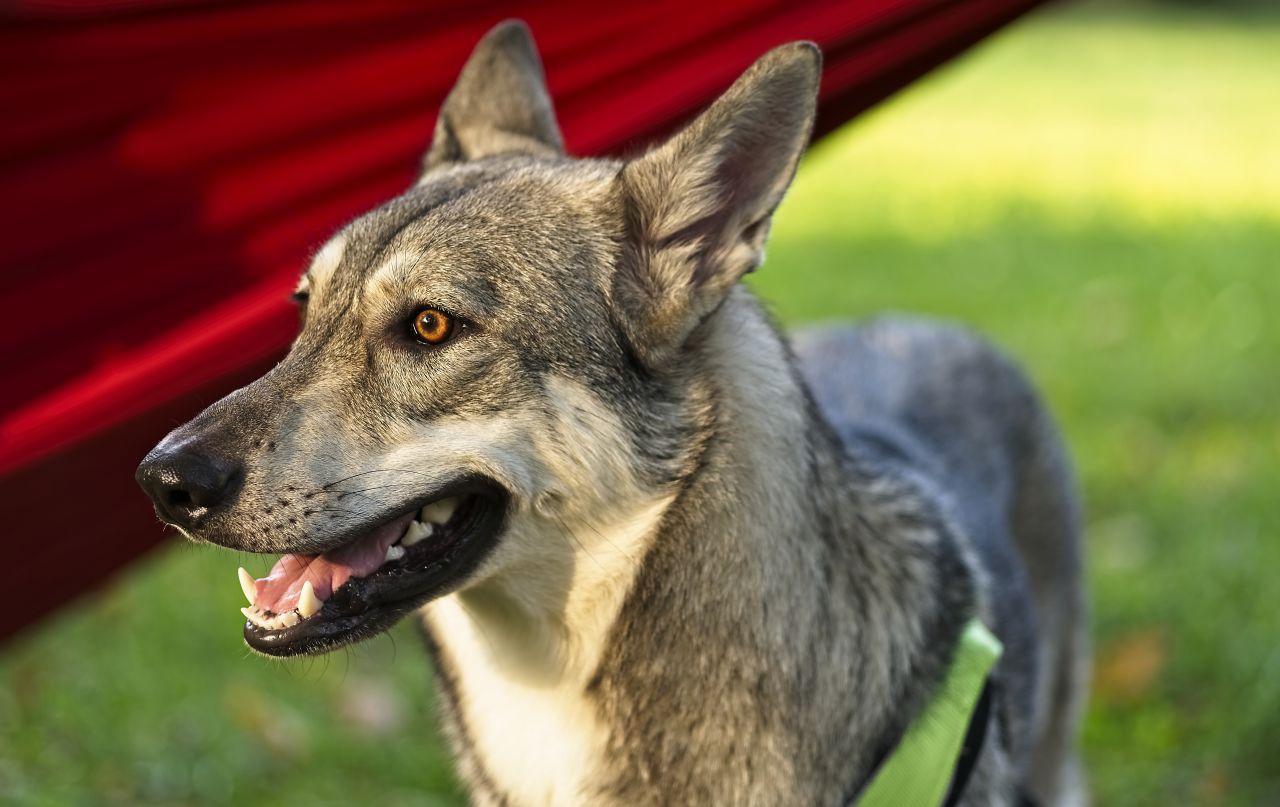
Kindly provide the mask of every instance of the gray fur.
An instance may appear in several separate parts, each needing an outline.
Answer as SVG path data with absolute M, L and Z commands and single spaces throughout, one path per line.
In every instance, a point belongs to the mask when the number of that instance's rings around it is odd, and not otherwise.
M 419 492 L 461 473 L 482 474 L 509 492 L 510 512 L 500 543 L 476 574 L 421 612 L 459 767 L 478 805 L 571 800 L 594 804 L 850 804 L 935 691 L 967 618 L 978 613 L 1004 642 L 988 739 L 964 805 L 1003 805 L 1026 787 L 1046 806 L 1081 799 L 1075 745 L 1088 653 L 1076 496 L 1065 453 L 1048 414 L 1020 371 L 984 342 L 959 328 L 900 318 L 798 334 L 789 344 L 738 280 L 760 263 L 769 223 L 810 134 L 820 68 L 816 48 L 800 43 L 768 53 L 700 118 L 666 144 L 631 162 L 566 158 L 527 29 L 508 22 L 484 38 L 444 107 L 419 185 L 347 226 L 302 282 L 309 299 L 302 333 L 281 365 L 167 437 L 158 453 L 185 446 L 236 458 L 246 469 L 236 499 L 205 519 L 194 537 L 252 551 L 323 551 L 354 528 L 371 528 Z M 573 769 L 517 773 L 484 693 L 517 705 L 543 691 L 567 703 L 564 742 L 584 741 Z M 405 340 L 404 319 L 426 302 L 463 315 L 471 328 L 447 345 L 426 349 Z M 459 628 L 482 627 L 489 650 L 469 649 Z

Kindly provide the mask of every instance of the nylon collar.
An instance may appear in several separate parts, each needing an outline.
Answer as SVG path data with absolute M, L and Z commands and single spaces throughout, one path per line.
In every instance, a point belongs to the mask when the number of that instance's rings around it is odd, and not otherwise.
M 1002 652 L 1002 645 L 980 620 L 972 618 L 962 633 L 945 681 L 926 708 L 911 725 L 900 743 L 881 765 L 857 802 L 858 807 L 936 807 L 957 801 L 984 737 L 990 702 L 989 673 Z M 957 764 L 963 754 L 965 764 L 964 777 L 957 776 Z

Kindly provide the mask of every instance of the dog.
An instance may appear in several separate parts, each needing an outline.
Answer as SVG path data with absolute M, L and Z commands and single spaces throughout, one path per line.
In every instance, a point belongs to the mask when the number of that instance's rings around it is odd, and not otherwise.
M 1004 645 L 989 678 L 989 706 L 969 720 L 981 741 L 957 804 L 1076 804 L 1084 798 L 1076 741 L 1089 655 L 1077 495 L 1067 455 L 1050 416 L 1019 368 L 980 338 L 957 326 L 899 317 L 784 336 L 740 280 L 762 263 L 769 225 L 811 136 L 822 59 L 815 45 L 797 42 L 768 52 L 684 130 L 632 160 L 567 157 L 533 41 L 523 23 L 501 23 L 480 41 L 443 105 L 415 187 L 344 227 L 315 254 L 295 293 L 304 321 L 290 352 L 275 368 L 170 433 L 144 459 L 136 474 L 161 519 L 195 540 L 243 551 L 283 555 L 260 581 L 243 572 L 246 644 L 269 657 L 320 653 L 382 633 L 407 615 L 420 623 L 442 695 L 443 724 L 475 804 L 855 804 L 943 685 L 966 625 L 979 618 Z

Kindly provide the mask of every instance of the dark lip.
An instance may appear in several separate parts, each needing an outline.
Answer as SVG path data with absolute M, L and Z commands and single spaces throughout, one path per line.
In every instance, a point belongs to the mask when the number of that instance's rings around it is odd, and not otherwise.
M 437 552 L 365 577 L 351 579 L 328 598 L 318 613 L 292 627 L 268 630 L 246 621 L 243 636 L 250 649 L 275 657 L 319 654 L 378 635 L 427 602 L 450 593 L 477 569 L 497 543 L 506 519 L 509 496 L 499 485 L 489 480 L 470 478 L 457 481 L 406 503 L 382 519 L 381 523 L 395 520 L 436 500 L 453 496 L 474 496 L 477 500 L 473 510 L 458 527 L 457 537 Z

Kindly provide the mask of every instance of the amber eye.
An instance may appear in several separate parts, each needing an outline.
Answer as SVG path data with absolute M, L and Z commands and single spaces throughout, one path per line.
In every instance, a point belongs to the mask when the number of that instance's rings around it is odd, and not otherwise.
M 454 321 L 450 315 L 440 310 L 433 308 L 423 308 L 416 313 L 412 320 L 412 327 L 414 335 L 419 341 L 427 344 L 438 345 L 449 339 L 454 330 Z

